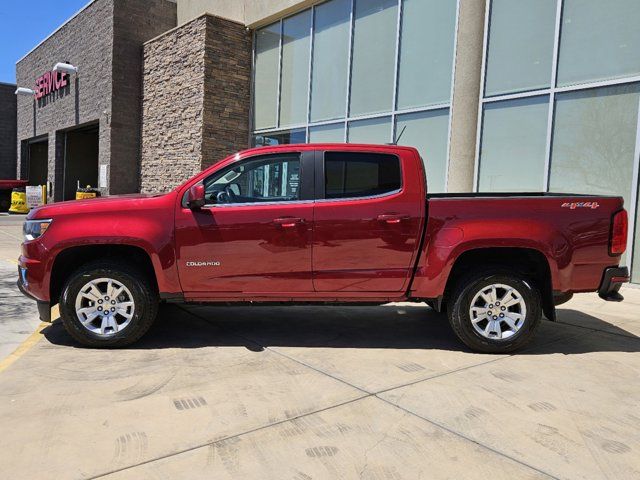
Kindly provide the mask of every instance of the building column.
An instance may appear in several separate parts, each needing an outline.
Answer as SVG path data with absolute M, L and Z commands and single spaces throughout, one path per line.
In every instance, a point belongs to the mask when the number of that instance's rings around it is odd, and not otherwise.
M 53 188 L 47 192 L 48 198 L 48 202 L 52 201 L 59 202 L 64 200 L 64 177 L 66 149 L 65 138 L 65 133 L 61 131 L 49 132 L 48 139 L 48 180 Z
M 142 115 L 141 192 L 158 192 L 167 191 L 219 160 L 248 146 L 251 74 L 251 35 L 243 24 L 205 14 L 146 43 L 144 47 Z
M 485 13 L 486 0 L 460 0 L 459 8 L 455 65 L 455 73 L 451 114 L 451 126 L 447 192 L 472 192 L 474 187 L 473 182 L 474 174 L 479 100 L 480 96 Z

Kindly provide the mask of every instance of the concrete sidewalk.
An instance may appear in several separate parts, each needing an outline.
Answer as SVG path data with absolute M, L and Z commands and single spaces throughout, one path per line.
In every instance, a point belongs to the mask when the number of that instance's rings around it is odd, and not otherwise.
M 24 215 L 1 215 L 0 220 L 0 361 L 13 352 L 36 328 L 40 322 L 34 302 L 23 296 L 16 285 L 17 277 L 17 261 L 20 254 L 20 245 L 23 240 L 22 229 Z

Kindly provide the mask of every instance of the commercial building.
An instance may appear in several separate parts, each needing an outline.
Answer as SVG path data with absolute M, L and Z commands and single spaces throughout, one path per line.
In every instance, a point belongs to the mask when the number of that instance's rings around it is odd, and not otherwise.
M 112 121 L 95 113 L 75 122 L 44 121 L 48 140 L 58 146 L 61 124 L 69 128 L 92 122 L 105 129 L 105 154 L 101 143 L 99 164 L 107 163 L 110 173 L 105 193 L 166 190 L 229 153 L 246 146 L 293 142 L 339 141 L 385 143 L 399 138 L 399 143 L 418 147 L 426 163 L 430 191 L 553 191 L 623 195 L 630 214 L 630 249 L 625 259 L 636 282 L 640 282 L 640 235 L 635 235 L 639 219 L 640 121 L 640 2 L 633 0 L 402 0 L 176 0 L 174 24 L 147 17 L 143 24 L 155 32 L 136 37 L 141 46 L 138 79 L 128 78 L 141 88 L 123 101 L 123 92 L 112 82 L 108 102 L 101 90 L 95 94 L 110 106 L 121 102 L 121 110 L 109 106 Z M 52 61 L 78 61 L 80 70 L 97 55 L 85 46 L 74 46 L 87 57 L 66 58 L 66 49 L 45 57 L 48 61 L 25 69 L 42 46 L 18 63 L 19 82 L 33 83 L 34 74 L 53 65 Z M 30 118 L 40 121 L 42 109 L 20 99 L 18 118 L 21 153 L 32 141 Z M 88 8 L 112 8 L 111 16 L 125 16 L 133 0 L 96 0 Z M 125 130 L 140 132 L 139 152 L 127 147 Z M 49 145 L 50 178 L 65 162 L 54 162 L 56 147 Z M 80 14 L 62 28 L 72 31 L 85 13 Z M 107 54 L 101 60 L 115 65 L 118 57 Z M 107 35 L 117 44 L 117 28 Z M 115 182 L 124 176 L 122 189 Z
M 16 170 L 16 98 L 14 94 L 17 85 L 4 83 L 0 83 L 0 179 L 14 179 Z
M 142 43 L 176 25 L 176 5 L 168 0 L 97 0 L 88 5 L 16 63 L 16 74 L 18 86 L 35 90 L 35 96 L 19 95 L 17 109 L 18 151 L 18 175 L 36 185 L 49 183 L 50 201 L 74 199 L 77 185 L 99 187 L 103 193 L 130 193 L 139 190 L 138 181 L 141 121 L 140 95 L 142 80 Z M 51 72 L 59 61 L 78 67 L 77 73 Z

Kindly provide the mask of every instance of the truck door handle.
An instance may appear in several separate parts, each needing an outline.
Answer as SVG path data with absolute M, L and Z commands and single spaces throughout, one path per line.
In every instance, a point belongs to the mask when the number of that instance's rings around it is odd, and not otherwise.
M 409 219 L 409 215 L 403 214 L 382 214 L 377 217 L 378 221 L 387 223 L 388 224 L 398 224 L 402 222 L 404 220 Z
M 303 219 L 294 217 L 282 217 L 274 219 L 273 223 L 277 226 L 284 228 L 292 228 L 303 223 L 304 223 Z

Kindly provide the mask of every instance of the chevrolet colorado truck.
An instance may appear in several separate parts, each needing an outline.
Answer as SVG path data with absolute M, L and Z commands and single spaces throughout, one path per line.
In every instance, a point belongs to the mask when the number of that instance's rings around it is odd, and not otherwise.
M 69 334 L 82 344 L 94 347 L 120 347 L 136 341 L 151 327 L 161 302 L 243 303 L 380 304 L 403 301 L 425 302 L 437 311 L 445 312 L 456 335 L 471 349 L 482 352 L 509 352 L 524 346 L 534 334 L 543 316 L 555 320 L 555 306 L 569 299 L 576 292 L 597 292 L 604 300 L 621 301 L 620 286 L 629 280 L 628 268 L 618 266 L 627 243 L 627 215 L 620 197 L 541 193 L 479 194 L 429 194 L 422 160 L 417 149 L 392 145 L 307 144 L 256 148 L 235 154 L 208 168 L 169 193 L 157 195 L 126 195 L 45 205 L 30 212 L 25 223 L 18 284 L 23 292 L 37 301 L 41 319 L 50 321 L 51 307 L 58 302 L 62 321 Z

